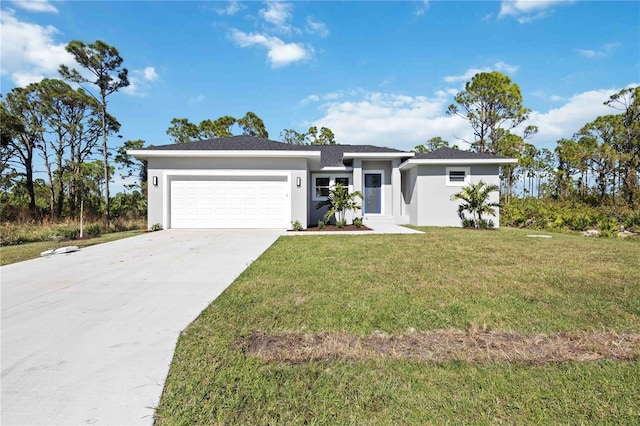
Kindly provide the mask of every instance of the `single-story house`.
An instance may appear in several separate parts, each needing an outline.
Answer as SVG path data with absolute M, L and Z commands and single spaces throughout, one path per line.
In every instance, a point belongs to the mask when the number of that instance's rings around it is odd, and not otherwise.
M 444 148 L 420 155 L 395 149 L 368 145 L 294 145 L 245 135 L 161 146 L 129 151 L 130 155 L 148 161 L 148 226 L 158 223 L 164 228 L 289 228 L 298 220 L 303 227 L 315 226 L 326 210 L 316 210 L 317 203 L 326 198 L 330 187 L 338 183 L 348 186 L 350 191 L 359 191 L 363 194 L 362 209 L 357 215 L 363 218 L 365 224 L 378 220 L 392 221 L 397 224 L 445 226 L 461 226 L 457 211 L 458 204 L 449 198 L 467 184 L 481 179 L 488 183 L 499 184 L 499 165 L 516 163 L 515 159 Z M 498 201 L 498 194 L 494 192 L 492 201 Z M 493 220 L 499 227 L 499 216 Z

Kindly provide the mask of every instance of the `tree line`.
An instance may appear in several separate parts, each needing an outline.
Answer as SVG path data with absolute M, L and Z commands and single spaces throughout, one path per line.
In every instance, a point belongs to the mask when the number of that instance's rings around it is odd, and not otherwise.
M 532 110 L 523 106 L 523 99 L 519 87 L 507 76 L 495 71 L 476 74 L 454 98 L 455 102 L 448 107 L 447 115 L 465 118 L 473 130 L 474 139 L 466 142 L 474 152 L 517 158 L 518 164 L 501 166 L 501 185 L 503 200 L 508 204 L 512 198 L 514 184 L 520 180 L 523 197 L 547 198 L 557 200 L 576 200 L 593 204 L 622 202 L 632 208 L 640 205 L 640 87 L 625 88 L 610 97 L 604 104 L 612 108 L 612 114 L 598 117 L 592 122 L 587 123 L 570 138 L 558 140 L 554 151 L 544 148 L 540 149 L 525 141 L 539 132 L 535 126 L 525 124 Z M 427 152 L 442 146 L 449 146 L 449 142 L 435 136 L 413 150 L 417 153 Z
M 59 66 L 60 79 L 48 79 L 13 89 L 0 100 L 0 204 L 2 220 L 79 218 L 85 212 L 109 222 L 111 218 L 126 215 L 143 217 L 146 209 L 146 163 L 127 156 L 126 150 L 146 147 L 144 140 L 128 140 L 112 151 L 107 143 L 110 136 L 118 135 L 120 123 L 108 110 L 109 97 L 129 85 L 128 73 L 116 48 L 98 40 L 89 44 L 78 41 L 71 41 L 65 48 L 76 59 L 79 69 Z M 501 186 L 504 203 L 508 204 L 514 195 L 514 185 L 519 182 L 523 196 L 559 200 L 575 199 L 593 203 L 616 203 L 621 201 L 632 208 L 640 205 L 640 87 L 625 88 L 605 102 L 613 112 L 587 123 L 570 138 L 558 140 L 555 149 L 539 149 L 527 141 L 537 133 L 537 128 L 526 123 L 532 110 L 524 107 L 520 88 L 508 77 L 496 71 L 476 74 L 455 97 L 446 114 L 466 119 L 473 130 L 474 140 L 466 141 L 471 151 L 518 158 L 518 164 L 501 167 Z M 227 115 L 194 123 L 185 118 L 174 118 L 166 132 L 173 143 L 182 143 L 231 136 L 236 133 L 265 138 L 269 137 L 264 121 L 250 110 L 241 119 Z M 337 144 L 335 134 L 329 128 L 312 126 L 305 132 L 285 128 L 279 135 L 283 142 L 295 145 Z M 109 185 L 118 170 L 122 177 L 137 178 L 137 182 L 127 186 L 132 192 L 110 195 Z M 414 152 L 419 154 L 450 145 L 448 141 L 436 136 L 415 147 Z M 34 164 L 44 164 L 44 179 L 35 177 Z
M 142 166 L 126 156 L 125 148 L 143 147 L 144 141 L 128 141 L 113 153 L 108 146 L 108 136 L 120 132 L 120 123 L 108 110 L 109 97 L 129 84 L 127 68 L 122 67 L 123 60 L 116 48 L 98 40 L 89 44 L 79 41 L 71 41 L 66 47 L 79 66 L 79 70 L 62 65 L 58 68 L 61 79 L 44 79 L 39 82 L 12 89 L 0 102 L 1 130 L 0 156 L 2 220 L 20 219 L 37 220 L 48 217 L 54 220 L 65 218 L 78 218 L 85 213 L 95 218 L 101 215 L 108 226 L 112 216 L 145 214 L 146 204 L 142 179 L 131 194 L 121 194 L 111 197 L 109 187 L 116 170 L 113 161 L 125 175 L 132 175 L 135 168 L 142 174 Z M 44 179 L 36 177 L 35 164 L 44 164 Z M 25 206 L 27 211 L 26 216 L 22 211 Z

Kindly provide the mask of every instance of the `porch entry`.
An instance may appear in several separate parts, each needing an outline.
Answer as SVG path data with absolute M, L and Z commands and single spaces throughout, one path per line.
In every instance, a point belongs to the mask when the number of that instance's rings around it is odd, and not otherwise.
M 382 214 L 382 173 L 364 173 L 364 214 Z

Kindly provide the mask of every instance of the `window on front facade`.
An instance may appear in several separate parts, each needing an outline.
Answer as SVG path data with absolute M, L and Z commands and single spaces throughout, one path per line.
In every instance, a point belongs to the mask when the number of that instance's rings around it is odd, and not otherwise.
M 470 173 L 470 167 L 446 167 L 446 186 L 464 186 L 469 183 Z
M 465 171 L 450 171 L 449 174 L 449 178 L 450 182 L 464 182 L 466 175 Z
M 350 184 L 350 178 L 347 176 L 336 176 L 333 175 L 329 176 L 313 176 L 314 187 L 313 198 L 315 200 L 321 200 L 326 199 L 330 192 L 331 187 L 335 186 L 338 183 L 348 188 Z
M 336 177 L 335 180 L 335 184 L 340 184 L 345 187 L 348 187 L 349 185 L 349 178 L 347 177 Z

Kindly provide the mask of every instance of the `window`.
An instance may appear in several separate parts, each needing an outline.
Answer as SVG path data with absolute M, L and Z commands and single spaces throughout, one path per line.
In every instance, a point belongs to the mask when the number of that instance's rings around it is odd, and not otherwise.
M 470 181 L 470 167 L 446 167 L 446 186 L 466 186 Z
M 329 195 L 330 187 L 330 177 L 315 177 L 315 198 L 326 197 Z
M 314 186 L 313 191 L 313 200 L 324 200 L 329 195 L 331 187 L 335 186 L 336 184 L 340 184 L 346 187 L 350 187 L 350 177 L 345 175 L 333 175 L 315 176 L 314 174 L 313 179 Z

